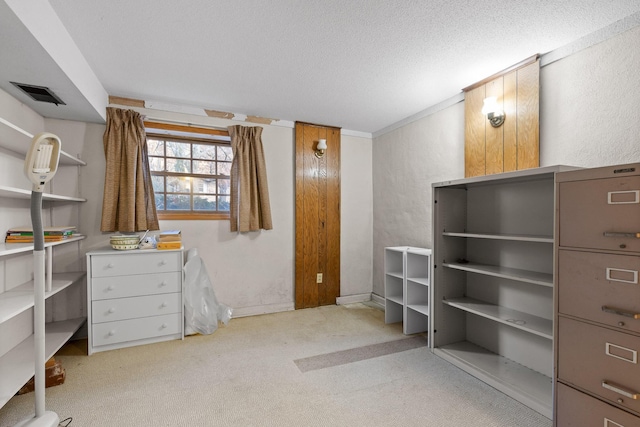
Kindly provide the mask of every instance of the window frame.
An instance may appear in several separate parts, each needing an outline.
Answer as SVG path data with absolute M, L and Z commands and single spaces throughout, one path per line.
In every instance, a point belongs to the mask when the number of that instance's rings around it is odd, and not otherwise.
M 222 146 L 230 146 L 230 140 L 228 131 L 219 129 L 203 128 L 198 127 L 152 122 L 144 122 L 147 139 L 157 139 L 166 141 L 187 142 L 193 144 L 206 144 Z M 176 211 L 157 210 L 157 215 L 159 220 L 230 220 L 230 211 L 205 212 L 180 210 Z M 187 174 L 170 172 L 166 171 L 162 172 L 157 172 L 151 171 L 151 176 L 162 176 L 164 177 L 175 176 L 195 178 L 201 178 L 230 179 L 230 175 L 220 175 L 198 174 L 191 173 Z M 191 199 L 196 193 L 191 189 L 188 194 Z M 166 156 L 166 147 L 163 159 L 172 158 Z M 149 159 L 161 157 L 149 155 Z M 194 160 L 191 151 L 189 160 Z M 165 191 L 166 189 L 166 179 L 165 181 Z

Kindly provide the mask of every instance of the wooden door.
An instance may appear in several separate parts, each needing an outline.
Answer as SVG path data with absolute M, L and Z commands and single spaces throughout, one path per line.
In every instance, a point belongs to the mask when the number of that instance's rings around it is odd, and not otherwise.
M 335 304 L 340 291 L 340 129 L 303 123 L 296 123 L 296 220 L 295 303 L 296 309 Z M 326 139 L 327 148 L 323 156 L 317 158 L 315 149 L 320 139 Z

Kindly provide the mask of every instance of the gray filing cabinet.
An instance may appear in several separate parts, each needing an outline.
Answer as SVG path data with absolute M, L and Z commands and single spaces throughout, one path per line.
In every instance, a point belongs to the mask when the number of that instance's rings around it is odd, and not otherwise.
M 175 339 L 184 339 L 183 284 L 183 250 L 140 250 L 120 251 L 107 248 L 87 253 L 88 339 L 88 355 L 96 352 Z
M 556 401 L 554 422 L 556 427 L 635 427 L 640 426 L 640 291 L 639 277 L 640 265 L 640 163 L 560 173 L 557 177 L 557 191 L 558 219 L 557 223 L 556 326 L 557 331 L 555 393 Z

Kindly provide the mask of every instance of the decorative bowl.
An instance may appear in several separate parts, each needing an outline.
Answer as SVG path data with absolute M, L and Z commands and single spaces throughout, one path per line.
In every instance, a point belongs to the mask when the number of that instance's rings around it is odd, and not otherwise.
M 138 235 L 114 235 L 110 237 L 110 243 L 113 249 L 118 250 L 128 250 L 137 249 L 139 244 L 140 239 Z

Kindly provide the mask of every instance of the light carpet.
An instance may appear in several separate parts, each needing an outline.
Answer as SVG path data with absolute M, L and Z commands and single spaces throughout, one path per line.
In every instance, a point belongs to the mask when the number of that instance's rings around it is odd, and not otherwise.
M 184 341 L 174 341 L 105 352 L 86 357 L 86 343 L 79 341 L 67 345 L 57 357 L 66 369 L 67 377 L 63 385 L 47 389 L 47 409 L 57 412 L 61 419 L 73 417 L 70 427 L 145 426 L 397 426 L 551 427 L 551 421 L 434 355 L 424 345 L 384 353 L 379 350 L 393 342 L 416 345 L 424 336 L 404 337 L 400 324 L 385 325 L 383 311 L 363 304 L 349 304 L 235 319 L 211 335 L 187 337 Z M 10 427 L 33 412 L 33 393 L 15 397 L 0 410 L 0 427 Z M 315 359 L 316 363 L 304 372 L 299 365 Z

